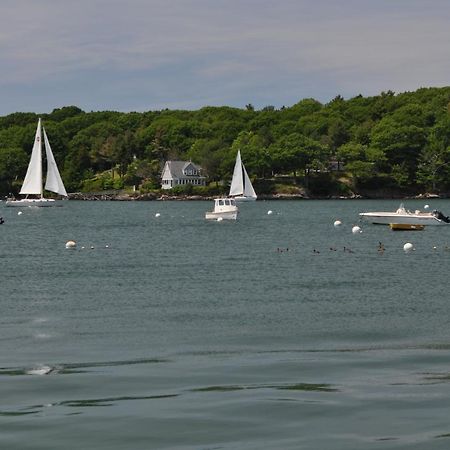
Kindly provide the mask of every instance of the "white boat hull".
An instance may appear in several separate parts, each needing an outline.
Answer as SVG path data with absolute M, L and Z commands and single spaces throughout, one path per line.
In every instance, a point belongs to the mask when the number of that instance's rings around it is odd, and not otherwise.
M 234 212 L 206 212 L 205 215 L 205 219 L 212 220 L 216 220 L 220 218 L 226 220 L 236 220 L 237 218 L 238 212 L 236 211 Z
M 60 200 L 41 198 L 36 199 L 28 199 L 12 200 L 8 200 L 5 202 L 5 206 L 12 207 L 57 207 L 63 206 L 63 202 Z
M 423 213 L 419 214 L 411 213 L 403 214 L 384 212 L 369 212 L 365 213 L 360 213 L 359 216 L 363 219 L 374 224 L 382 224 L 386 225 L 393 224 L 399 224 L 436 226 L 443 225 L 449 225 L 449 224 L 439 219 L 430 213 Z

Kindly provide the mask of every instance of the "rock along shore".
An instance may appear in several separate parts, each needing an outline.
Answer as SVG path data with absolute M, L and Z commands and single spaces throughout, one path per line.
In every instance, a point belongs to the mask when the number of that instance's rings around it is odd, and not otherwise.
M 134 194 L 105 192 L 106 193 L 69 193 L 68 197 L 71 200 L 94 201 L 184 201 L 188 200 L 195 201 L 211 200 L 218 197 L 216 196 L 185 195 L 174 195 L 154 193 L 139 194 L 133 193 Z M 287 199 L 291 200 L 304 199 L 310 198 L 308 196 L 301 194 L 275 194 L 273 195 L 262 195 L 258 196 L 258 200 L 266 200 Z
M 210 196 L 190 195 L 175 195 L 156 193 L 152 192 L 143 194 L 105 191 L 106 192 L 88 193 L 69 193 L 68 197 L 71 200 L 94 201 L 211 201 L 219 195 Z M 259 195 L 257 200 L 316 200 L 329 199 L 338 200 L 361 199 L 408 199 L 406 198 L 416 199 L 449 198 L 449 195 L 440 195 L 427 193 L 409 196 L 393 195 L 361 195 L 355 194 L 348 196 L 310 196 L 305 193 L 287 194 L 277 193 L 275 194 Z

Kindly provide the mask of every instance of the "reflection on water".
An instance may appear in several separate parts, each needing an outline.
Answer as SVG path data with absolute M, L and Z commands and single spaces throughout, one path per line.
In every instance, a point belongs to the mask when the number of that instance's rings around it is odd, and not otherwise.
M 222 392 L 242 390 L 267 389 L 291 390 L 294 391 L 306 391 L 329 392 L 334 392 L 338 389 L 332 388 L 326 384 L 296 383 L 298 384 L 286 385 L 263 385 L 257 386 L 253 385 L 243 386 L 212 386 L 201 388 L 193 389 L 194 392 Z

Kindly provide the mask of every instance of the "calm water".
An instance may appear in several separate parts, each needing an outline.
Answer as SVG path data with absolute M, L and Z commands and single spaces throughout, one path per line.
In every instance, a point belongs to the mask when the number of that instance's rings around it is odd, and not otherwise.
M 398 201 L 268 201 L 242 205 L 238 222 L 207 222 L 202 218 L 213 202 L 69 202 L 63 208 L 33 209 L 0 208 L 5 224 L 0 226 L 0 449 L 181 449 L 186 450 L 259 449 L 448 449 L 450 445 L 450 250 L 450 228 L 430 227 L 423 231 L 395 232 L 384 226 L 362 225 L 363 233 L 355 235 L 350 231 L 362 210 L 396 210 Z M 450 200 L 429 200 L 430 207 L 450 214 Z M 414 200 L 405 203 L 411 209 L 422 208 L 425 202 Z M 64 249 L 69 238 L 78 241 L 77 250 Z M 403 244 L 412 241 L 415 251 L 405 255 Z M 338 230 L 332 225 L 337 218 L 344 223 Z M 380 241 L 386 249 L 382 254 L 376 250 Z

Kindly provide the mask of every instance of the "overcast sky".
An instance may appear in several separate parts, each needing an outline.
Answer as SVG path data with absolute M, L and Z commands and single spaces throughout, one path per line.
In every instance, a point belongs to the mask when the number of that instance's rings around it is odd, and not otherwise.
M 265 106 L 290 106 L 304 98 L 314 98 L 325 103 L 339 94 L 347 98 L 360 94 L 367 96 L 390 90 L 398 93 L 424 87 L 450 85 L 450 0 L 0 0 L 0 116 L 18 111 L 45 113 L 62 106 L 75 105 L 85 110 L 145 111 L 163 109 L 197 109 L 207 105 L 244 107 L 249 102 L 259 109 Z

